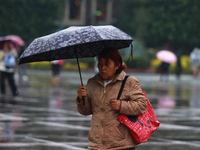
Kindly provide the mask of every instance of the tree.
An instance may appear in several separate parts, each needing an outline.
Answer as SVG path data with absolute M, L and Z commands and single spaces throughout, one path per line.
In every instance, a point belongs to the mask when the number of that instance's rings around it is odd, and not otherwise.
M 116 26 L 133 35 L 137 38 L 144 42 L 147 47 L 162 47 L 165 43 L 169 43 L 175 51 L 180 48 L 183 49 L 185 54 L 189 54 L 193 49 L 195 47 L 200 47 L 199 36 L 200 38 L 200 28 L 199 30 L 200 19 L 199 15 L 200 15 L 200 0 L 121 0 L 121 2 L 123 9 L 122 13 L 117 22 Z
M 24 39 L 27 43 L 27 44 L 37 37 L 52 33 L 58 29 L 58 25 L 55 24 L 55 21 L 62 17 L 61 12 L 62 14 L 61 9 L 64 2 L 64 0 L 0 0 L 1 5 L 0 6 L 0 12 L 1 16 L 0 25 L 0 36 L 6 36 L 4 35 L 14 34 L 18 35 Z

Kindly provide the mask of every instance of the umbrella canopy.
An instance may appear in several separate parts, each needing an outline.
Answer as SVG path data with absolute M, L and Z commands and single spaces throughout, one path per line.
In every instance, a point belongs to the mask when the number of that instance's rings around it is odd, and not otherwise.
M 177 61 L 177 57 L 176 56 L 173 52 L 166 50 L 162 50 L 158 52 L 157 51 L 156 57 L 162 61 L 168 63 L 172 63 Z
M 65 59 L 76 58 L 78 66 L 81 83 L 83 85 L 81 73 L 78 58 L 93 57 L 99 54 L 104 48 L 109 47 L 113 47 L 119 49 L 129 47 L 133 40 L 130 36 L 119 29 L 111 25 L 107 25 L 105 26 L 73 26 L 68 28 L 49 35 L 38 38 L 33 41 L 22 54 L 19 59 L 19 64 L 31 62 L 42 61 L 50 61 L 54 60 Z M 84 97 L 83 98 L 83 104 L 85 104 Z
M 16 35 L 6 35 L 8 36 L 0 37 L 0 49 L 4 48 L 3 47 L 3 43 L 5 42 L 9 42 L 13 43 L 16 48 L 18 49 L 18 46 L 24 46 L 25 43 L 22 38 Z
M 99 54 L 104 48 L 109 47 L 114 47 L 118 49 L 129 47 L 133 40 L 130 36 L 119 29 L 111 25 L 107 25 L 103 26 L 73 26 L 57 32 L 46 36 L 40 37 L 34 40 L 27 48 L 19 58 L 19 64 L 31 62 L 42 61 L 50 61 L 54 60 L 63 59 L 78 58 L 93 57 Z
M 24 46 L 25 43 L 24 42 L 22 38 L 16 35 L 9 35 L 4 37 L 6 38 L 4 39 L 9 40 L 15 43 L 20 46 Z

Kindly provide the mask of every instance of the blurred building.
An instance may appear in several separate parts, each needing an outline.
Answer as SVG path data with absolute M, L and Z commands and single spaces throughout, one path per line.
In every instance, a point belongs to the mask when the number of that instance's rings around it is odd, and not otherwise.
M 115 21 L 119 13 L 119 10 L 120 6 L 118 0 L 65 0 L 64 16 L 62 22 L 60 22 L 60 24 L 62 27 L 66 27 L 74 25 L 80 26 L 78 25 L 100 25 L 113 24 Z

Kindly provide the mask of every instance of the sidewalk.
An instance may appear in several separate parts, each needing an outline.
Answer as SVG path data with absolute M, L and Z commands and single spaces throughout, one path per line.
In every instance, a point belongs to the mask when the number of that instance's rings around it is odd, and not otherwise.
M 9 103 L 0 103 L 0 141 L 2 136 L 6 137 L 4 142 L 0 142 L 0 149 L 34 149 L 41 150 L 45 149 L 52 150 L 87 150 L 88 142 L 88 133 L 90 129 L 90 124 L 91 116 L 82 116 L 77 111 L 75 99 L 77 95 L 77 90 L 81 84 L 78 71 L 61 71 L 61 87 L 56 87 L 51 84 L 51 70 L 27 70 L 27 74 L 30 80 L 25 84 L 19 83 L 20 96 L 16 98 L 17 103 L 13 105 Z M 130 72 L 126 73 L 135 76 L 140 81 L 142 89 L 144 89 L 154 109 L 158 119 L 161 123 L 159 129 L 153 133 L 149 141 L 139 146 L 138 150 L 180 150 L 184 149 L 195 150 L 200 150 L 200 140 L 199 135 L 200 117 L 200 79 L 194 79 L 192 75 L 182 75 L 180 80 L 177 80 L 175 75 L 171 74 L 169 82 L 160 82 L 160 78 L 159 74 L 152 73 Z M 86 85 L 88 79 L 95 75 L 94 71 L 82 71 L 83 84 Z

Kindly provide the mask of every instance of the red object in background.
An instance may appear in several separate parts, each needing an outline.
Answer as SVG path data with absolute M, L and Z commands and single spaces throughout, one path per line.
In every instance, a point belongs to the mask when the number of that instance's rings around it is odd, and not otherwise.
M 63 65 L 63 60 L 58 60 L 58 64 L 61 65 Z
M 120 114 L 117 119 L 119 121 L 123 124 L 128 127 L 130 132 L 136 143 L 137 144 L 143 143 L 147 141 L 151 136 L 152 133 L 156 130 L 157 130 L 160 124 L 160 123 L 157 119 L 154 111 L 148 98 L 144 90 L 143 92 L 147 98 L 148 106 L 145 112 L 142 114 L 138 116 L 128 116 Z

